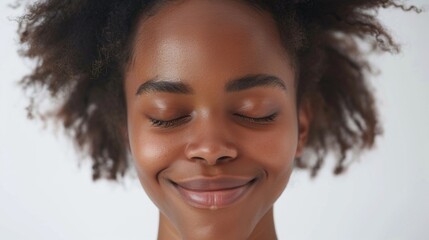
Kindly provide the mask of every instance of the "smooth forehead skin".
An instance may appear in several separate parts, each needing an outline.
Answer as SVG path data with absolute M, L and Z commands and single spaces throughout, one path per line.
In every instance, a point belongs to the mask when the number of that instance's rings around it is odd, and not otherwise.
M 253 7 L 237 1 L 219 0 L 204 0 L 202 1 L 180 1 L 169 3 L 153 16 L 148 19 L 145 18 L 139 26 L 135 44 L 134 53 L 127 79 L 133 79 L 135 83 L 155 76 L 161 72 L 168 77 L 178 78 L 177 76 L 185 77 L 185 80 L 208 78 L 215 78 L 220 79 L 231 76 L 225 68 L 225 64 L 235 71 L 248 73 L 249 67 L 260 66 L 260 69 L 253 69 L 257 72 L 271 70 L 282 74 L 292 79 L 292 74 L 289 69 L 283 66 L 290 64 L 285 50 L 282 46 L 275 22 L 267 12 L 260 11 Z M 206 76 L 207 68 L 218 70 L 216 76 Z M 140 66 L 137 70 L 131 66 L 136 63 Z M 130 85 L 131 81 L 126 81 L 127 87 L 136 87 Z M 206 84 L 211 81 L 205 81 Z
M 273 205 L 286 186 L 292 171 L 294 157 L 301 148 L 298 135 L 298 115 L 296 107 L 294 80 L 294 71 L 280 41 L 274 20 L 268 14 L 238 1 L 224 0 L 188 0 L 171 2 L 162 7 L 152 16 L 139 23 L 135 38 L 133 57 L 125 76 L 125 89 L 127 108 L 127 124 L 130 148 L 141 183 L 148 195 L 160 210 L 159 239 L 275 239 L 273 216 Z M 246 195 L 229 207 L 209 209 L 192 206 L 179 196 L 176 185 L 171 183 L 200 178 L 226 177 L 255 179 Z M 251 74 L 264 74 L 277 77 L 282 80 L 287 89 L 274 86 L 260 86 L 236 92 L 229 92 L 224 89 L 229 80 Z M 137 94 L 139 87 L 155 78 L 171 82 L 181 82 L 192 88 L 192 93 L 177 93 L 153 91 Z M 151 119 L 169 120 L 183 117 L 187 120 L 175 128 L 163 128 L 152 124 Z M 255 118 L 261 118 L 277 113 L 275 121 L 262 124 L 253 122 L 245 118 L 237 117 L 237 113 Z

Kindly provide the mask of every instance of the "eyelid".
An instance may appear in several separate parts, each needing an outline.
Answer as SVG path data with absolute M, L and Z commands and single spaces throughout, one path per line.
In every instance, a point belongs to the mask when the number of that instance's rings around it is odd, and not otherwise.
M 245 120 L 256 123 L 264 124 L 269 123 L 274 121 L 278 115 L 278 112 L 276 112 L 269 115 L 261 117 L 251 117 L 237 113 L 233 114 Z
M 163 128 L 169 128 L 177 126 L 190 120 L 189 117 L 192 117 L 189 115 L 183 115 L 185 116 L 180 116 L 180 117 L 169 120 L 162 120 L 154 118 L 148 116 L 148 117 L 151 122 L 153 126 Z
M 153 126 L 163 128 L 170 128 L 178 126 L 189 121 L 191 116 L 189 115 L 185 115 L 169 120 L 162 120 L 153 118 L 148 116 L 148 117 L 151 122 Z M 234 113 L 234 115 L 241 118 L 246 121 L 253 123 L 262 124 L 268 124 L 272 122 L 277 118 L 278 112 L 276 112 L 269 115 L 261 117 L 251 117 L 237 113 Z

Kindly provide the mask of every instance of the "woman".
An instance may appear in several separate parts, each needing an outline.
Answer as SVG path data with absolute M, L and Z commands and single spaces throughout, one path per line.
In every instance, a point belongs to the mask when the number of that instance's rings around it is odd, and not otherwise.
M 273 204 L 285 188 L 294 167 L 308 168 L 315 177 L 327 153 L 332 152 L 339 156 L 334 174 L 344 173 L 347 152 L 371 148 L 381 131 L 372 94 L 365 75 L 370 68 L 356 39 L 361 39 L 376 51 L 398 51 L 398 47 L 370 12 L 379 8 L 393 6 L 411 10 L 392 1 L 271 1 L 195 0 L 169 1 L 50 1 L 36 3 L 20 23 L 21 43 L 26 45 L 22 55 L 40 60 L 37 68 L 21 82 L 25 88 L 45 87 L 61 102 L 55 118 L 63 122 L 81 148 L 89 151 L 93 161 L 93 179 L 107 178 L 115 180 L 126 173 L 131 158 L 143 187 L 160 211 L 158 239 L 276 239 L 273 215 Z M 38 106 L 30 105 L 30 114 Z

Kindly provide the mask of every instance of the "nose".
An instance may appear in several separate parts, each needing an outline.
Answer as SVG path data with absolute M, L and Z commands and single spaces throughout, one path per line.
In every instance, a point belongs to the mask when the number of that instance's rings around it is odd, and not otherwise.
M 185 151 L 186 157 L 191 160 L 199 160 L 203 162 L 208 165 L 212 166 L 217 164 L 229 162 L 237 158 L 238 152 L 236 145 L 232 143 L 231 138 L 231 134 L 224 128 L 218 124 L 214 125 L 205 124 L 200 127 L 193 130 L 191 139 L 187 145 Z

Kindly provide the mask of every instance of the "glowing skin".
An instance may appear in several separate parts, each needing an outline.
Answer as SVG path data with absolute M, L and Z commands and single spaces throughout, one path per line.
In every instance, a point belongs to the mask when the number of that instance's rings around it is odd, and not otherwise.
M 288 57 L 281 44 L 274 20 L 268 14 L 238 1 L 185 0 L 173 2 L 164 6 L 153 16 L 140 22 L 134 44 L 134 58 L 126 73 L 125 88 L 126 93 L 129 143 L 141 184 L 160 211 L 159 239 L 276 239 L 273 217 L 273 205 L 287 185 L 292 170 L 294 158 L 301 153 L 307 135 L 309 122 L 308 111 L 302 109 L 297 112 L 294 78 L 295 74 Z M 256 78 L 241 77 L 262 75 Z

